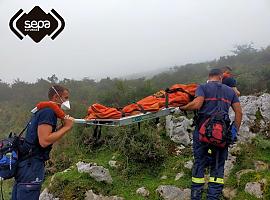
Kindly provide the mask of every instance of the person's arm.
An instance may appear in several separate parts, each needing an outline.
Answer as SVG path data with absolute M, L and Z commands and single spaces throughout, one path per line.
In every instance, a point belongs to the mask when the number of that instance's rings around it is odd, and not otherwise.
M 52 126 L 48 124 L 42 124 L 38 126 L 38 134 L 39 144 L 44 148 L 54 143 L 60 139 L 72 128 L 74 119 L 75 118 L 69 117 L 68 118 L 64 120 L 64 124 L 62 128 L 55 132 L 52 132 Z
M 232 88 L 235 92 L 238 97 L 240 96 L 240 91 L 236 88 L 238 87 L 232 87 Z
M 232 106 L 233 109 L 235 113 L 235 120 L 234 120 L 238 130 L 239 131 L 241 125 L 242 117 L 243 113 L 242 115 L 242 109 L 240 103 L 241 102 L 235 102 L 237 103 L 233 103 Z
M 197 97 L 192 101 L 186 105 L 185 106 L 181 106 L 180 109 L 183 110 L 196 110 L 200 109 L 204 102 L 204 98 L 203 96 L 199 96 Z

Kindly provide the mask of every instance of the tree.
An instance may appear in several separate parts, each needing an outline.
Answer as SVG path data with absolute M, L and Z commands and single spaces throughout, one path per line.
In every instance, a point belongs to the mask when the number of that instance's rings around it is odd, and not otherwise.
M 52 76 L 47 78 L 50 83 L 54 84 L 58 83 L 59 79 L 58 78 L 54 73 Z

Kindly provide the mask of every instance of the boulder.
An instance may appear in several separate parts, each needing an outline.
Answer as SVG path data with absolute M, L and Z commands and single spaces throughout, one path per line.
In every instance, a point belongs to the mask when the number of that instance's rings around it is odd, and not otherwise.
M 184 116 L 177 117 L 170 115 L 168 116 L 166 116 L 166 130 L 167 134 L 171 139 L 171 140 L 175 142 L 175 143 L 182 144 L 185 146 L 187 146 L 191 144 L 191 130 L 193 130 L 193 128 L 191 125 L 193 124 L 193 120 L 191 119 L 189 119 Z
M 181 189 L 177 187 L 169 185 L 162 185 L 158 187 L 156 191 L 162 199 L 167 200 L 190 200 L 191 192 L 191 190 L 189 189 Z
M 260 161 L 254 161 L 255 170 L 257 171 L 261 171 L 268 170 L 269 169 L 269 165 L 267 163 Z
M 85 200 L 124 200 L 124 198 L 115 196 L 110 196 L 112 197 L 100 195 L 95 194 L 92 190 L 90 190 L 86 192 L 85 195 Z
M 237 190 L 233 188 L 224 188 L 222 192 L 224 197 L 226 200 L 230 200 L 234 199 L 237 193 Z
M 246 184 L 245 188 L 245 192 L 246 192 L 256 197 L 257 198 L 263 198 L 263 190 L 265 183 L 266 185 L 266 180 L 264 179 L 260 180 L 262 181 L 256 182 L 250 182 Z
M 98 182 L 102 182 L 102 181 L 107 183 L 110 184 L 112 183 L 112 178 L 110 174 L 108 169 L 107 169 L 102 166 L 98 166 L 94 163 L 95 164 L 91 163 L 78 162 L 76 165 L 78 169 L 78 172 L 83 173 L 87 173 Z
M 54 196 L 53 195 L 49 193 L 48 188 L 45 188 L 42 192 L 39 197 L 39 200 L 59 200 L 59 198 L 54 198 Z

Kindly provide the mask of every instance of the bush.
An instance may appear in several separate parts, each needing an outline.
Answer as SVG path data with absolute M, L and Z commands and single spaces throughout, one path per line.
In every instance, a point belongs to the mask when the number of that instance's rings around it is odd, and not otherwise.
M 153 127 L 147 124 L 146 123 L 139 131 L 136 125 L 128 127 L 121 128 L 115 128 L 108 142 L 109 147 L 113 150 L 117 150 L 123 155 L 127 157 L 128 161 L 131 161 L 152 166 L 157 164 L 163 162 L 165 157 L 167 156 L 167 152 L 165 144 L 162 141 L 156 127 Z

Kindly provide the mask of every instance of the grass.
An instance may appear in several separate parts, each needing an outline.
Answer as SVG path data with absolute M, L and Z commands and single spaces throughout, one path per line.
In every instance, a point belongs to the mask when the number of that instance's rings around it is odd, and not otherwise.
M 55 180 L 55 184 L 51 187 L 51 191 L 62 199 L 83 199 L 85 191 L 92 189 L 96 192 L 105 195 L 110 195 L 108 196 L 117 195 L 130 200 L 139 200 L 144 198 L 136 194 L 136 190 L 140 187 L 144 186 L 150 191 L 150 195 L 148 199 L 150 200 L 159 199 L 155 191 L 159 185 L 174 185 L 182 188 L 186 188 L 190 186 L 190 170 L 184 169 L 182 164 L 189 159 L 183 157 L 171 156 L 165 161 L 163 165 L 156 168 L 144 168 L 145 166 L 136 165 L 132 162 L 128 167 L 132 172 L 132 168 L 137 173 L 129 173 L 128 175 L 121 170 L 112 168 L 108 164 L 112 157 L 119 154 L 109 151 L 100 151 L 92 154 L 83 160 L 89 162 L 94 162 L 107 168 L 108 168 L 113 179 L 113 184 L 109 185 L 104 183 L 98 183 L 87 174 L 82 174 L 78 173 L 75 167 L 70 171 L 66 173 L 57 173 Z M 184 177 L 177 181 L 175 181 L 175 175 L 180 172 L 185 172 Z M 164 180 L 159 179 L 165 174 L 168 178 Z M 76 190 L 80 190 L 80 193 L 76 193 Z
M 161 132 L 161 138 L 164 142 L 169 153 L 163 162 L 155 165 L 140 164 L 130 160 L 116 149 L 112 150 L 106 143 L 102 146 L 92 149 L 82 144 L 79 132 L 73 132 L 63 139 L 60 145 L 55 145 L 52 154 L 51 164 L 57 173 L 49 173 L 43 187 L 49 187 L 50 192 L 61 199 L 84 199 L 85 192 L 91 189 L 96 193 L 102 194 L 106 196 L 111 196 L 115 195 L 123 197 L 127 200 L 155 200 L 159 199 L 156 190 L 160 185 L 173 185 L 182 188 L 189 188 L 191 184 L 191 170 L 184 168 L 184 163 L 192 158 L 192 153 L 190 148 L 186 148 L 179 157 L 173 154 L 171 150 L 175 145 Z M 251 182 L 258 181 L 264 178 L 270 183 L 270 173 L 268 170 L 256 172 L 251 172 L 243 175 L 238 183 L 235 174 L 239 171 L 245 169 L 254 169 L 254 160 L 259 160 L 270 164 L 270 141 L 258 135 L 250 144 L 241 145 L 241 151 L 239 156 L 237 156 L 237 161 L 229 177 L 225 183 L 225 187 L 229 187 L 237 189 L 237 194 L 234 200 L 243 199 L 250 200 L 257 199 L 253 196 L 248 194 L 244 191 L 246 183 Z M 78 161 L 91 162 L 103 166 L 109 170 L 113 180 L 111 185 L 104 183 L 98 183 L 86 173 L 78 173 L 75 165 Z M 12 179 L 4 182 L 4 198 L 9 200 L 12 187 Z M 147 198 L 142 197 L 136 193 L 137 188 L 145 186 L 150 192 L 150 196 Z M 117 169 L 109 167 L 109 162 L 114 157 L 121 167 Z M 268 184 L 264 187 L 265 199 L 270 199 L 270 185 Z M 184 176 L 175 182 L 176 173 L 184 172 Z M 70 171 L 64 173 L 58 172 L 70 167 Z M 55 174 L 54 180 L 50 186 L 50 180 L 53 174 Z M 161 176 L 167 176 L 167 179 L 161 180 Z M 84 139 L 88 135 L 84 133 Z

